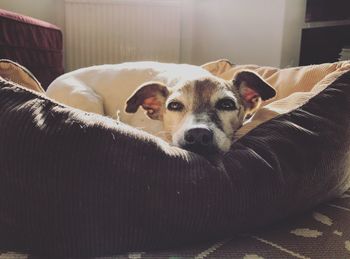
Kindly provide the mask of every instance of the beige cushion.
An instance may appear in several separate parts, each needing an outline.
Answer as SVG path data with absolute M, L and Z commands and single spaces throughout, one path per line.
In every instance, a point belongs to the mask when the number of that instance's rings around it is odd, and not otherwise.
M 309 101 L 310 98 L 316 95 L 342 74 L 350 70 L 350 61 L 344 61 L 333 63 L 327 63 L 319 65 L 314 65 L 288 68 L 282 69 L 265 66 L 249 65 L 233 65 L 227 60 L 218 60 L 203 65 L 202 67 L 219 77 L 229 80 L 233 79 L 236 73 L 242 70 L 252 70 L 256 72 L 275 88 L 277 93 L 275 98 L 263 102 L 262 107 L 253 117 L 250 121 L 245 124 L 236 134 L 236 139 L 242 137 L 252 129 L 264 122 L 273 118 L 281 114 L 287 113 L 299 107 Z
M 30 72 L 24 67 L 10 60 L 4 59 L 0 59 L 0 77 L 6 80 L 10 81 L 27 88 L 41 93 L 45 93 L 39 82 L 34 76 L 31 72 Z

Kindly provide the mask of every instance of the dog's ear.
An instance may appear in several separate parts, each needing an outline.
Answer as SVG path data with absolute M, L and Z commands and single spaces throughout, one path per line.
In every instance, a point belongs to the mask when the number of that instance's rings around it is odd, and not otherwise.
M 139 87 L 132 95 L 132 96 L 127 100 L 125 110 L 127 113 L 134 113 L 138 111 L 139 106 L 146 110 L 148 116 L 152 119 L 161 120 L 163 116 L 164 106 L 165 101 L 168 95 L 169 95 L 169 91 L 167 87 L 163 84 L 159 82 L 147 82 Z
M 276 95 L 276 91 L 261 77 L 256 73 L 252 71 L 245 70 L 237 73 L 234 79 L 234 84 L 243 100 L 244 100 L 245 106 L 251 110 L 258 107 L 262 99 L 263 100 L 267 100 L 274 97 Z

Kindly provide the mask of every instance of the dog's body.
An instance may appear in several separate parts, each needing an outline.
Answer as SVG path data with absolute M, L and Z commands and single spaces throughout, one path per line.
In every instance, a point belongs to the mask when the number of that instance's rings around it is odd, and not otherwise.
M 161 137 L 178 146 L 200 153 L 205 149 L 209 153 L 227 151 L 231 144 L 233 134 L 242 124 L 247 114 L 254 112 L 259 105 L 261 100 L 273 97 L 275 93 L 273 89 L 257 75 L 251 72 L 244 71 L 238 74 L 235 80 L 231 81 L 220 79 L 201 67 L 184 64 L 169 64 L 153 62 L 132 62 L 114 65 L 103 65 L 84 68 L 63 75 L 55 80 L 49 87 L 47 91 L 48 96 L 60 102 L 82 110 L 108 116 L 114 118 L 118 118 L 123 122 Z M 146 110 L 148 117 L 154 120 L 149 120 L 139 106 Z
M 172 64 L 153 62 L 132 62 L 123 64 L 101 65 L 83 68 L 64 74 L 51 83 L 46 92 L 47 96 L 67 105 L 89 112 L 95 113 L 111 117 L 115 119 L 119 116 L 119 120 L 134 127 L 142 129 L 152 134 L 161 136 L 163 127 L 162 122 L 148 119 L 141 109 L 132 115 L 125 112 L 125 105 L 126 101 L 139 86 L 148 81 L 155 81 L 160 82 L 170 87 L 175 85 L 181 80 L 193 80 L 200 77 L 213 76 L 208 72 L 200 67 L 184 64 Z

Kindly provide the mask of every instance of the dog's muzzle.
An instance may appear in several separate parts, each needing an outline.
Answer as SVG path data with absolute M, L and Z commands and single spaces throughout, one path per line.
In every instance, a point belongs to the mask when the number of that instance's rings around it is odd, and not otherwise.
M 209 155 L 217 152 L 218 148 L 214 145 L 214 135 L 212 130 L 206 127 L 195 127 L 189 129 L 185 131 L 184 135 L 183 142 L 180 146 L 185 149 L 202 155 Z

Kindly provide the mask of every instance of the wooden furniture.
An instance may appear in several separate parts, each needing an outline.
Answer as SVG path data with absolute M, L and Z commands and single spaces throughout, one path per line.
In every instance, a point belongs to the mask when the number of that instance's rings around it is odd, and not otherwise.
M 9 59 L 18 63 L 28 68 L 41 83 L 45 89 L 55 78 L 64 72 L 63 63 L 63 42 L 61 29 L 56 26 L 51 24 L 34 18 L 11 12 L 6 10 L 0 9 L 0 59 Z
M 301 65 L 318 64 L 328 62 L 333 62 L 338 61 L 340 54 L 344 48 L 349 48 L 350 44 L 350 1 L 346 0 L 308 0 L 306 7 L 305 23 L 302 29 L 301 45 L 300 50 L 300 57 L 299 64 Z

